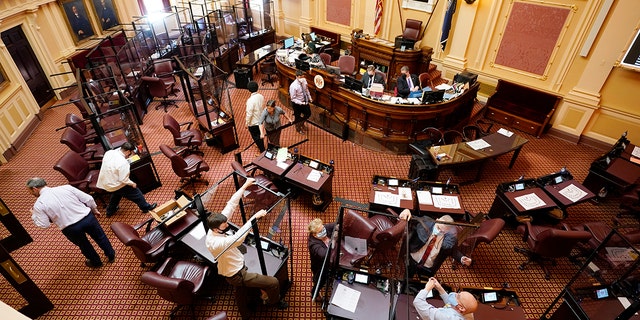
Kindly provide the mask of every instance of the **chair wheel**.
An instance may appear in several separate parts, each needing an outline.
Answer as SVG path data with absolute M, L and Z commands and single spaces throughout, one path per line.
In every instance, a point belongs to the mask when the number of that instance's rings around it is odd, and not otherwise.
M 523 265 L 519 265 L 518 267 L 520 270 L 524 270 L 524 266 Z

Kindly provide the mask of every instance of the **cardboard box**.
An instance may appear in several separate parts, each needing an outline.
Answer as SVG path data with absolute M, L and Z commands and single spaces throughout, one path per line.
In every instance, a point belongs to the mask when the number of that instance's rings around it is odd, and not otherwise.
M 154 219 L 160 223 L 164 222 L 166 225 L 170 225 L 172 223 L 176 221 L 186 214 L 186 210 L 183 210 L 177 214 L 174 214 L 174 212 L 178 211 L 186 206 L 190 204 L 190 202 L 185 196 L 181 196 L 178 200 L 173 199 L 168 201 L 162 204 L 157 206 L 155 209 L 150 211 L 150 213 L 154 218 Z

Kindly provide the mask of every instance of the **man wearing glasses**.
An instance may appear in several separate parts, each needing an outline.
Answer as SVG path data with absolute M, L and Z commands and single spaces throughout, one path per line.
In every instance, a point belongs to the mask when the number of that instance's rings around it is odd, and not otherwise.
M 463 320 L 467 318 L 466 315 L 470 315 L 477 309 L 478 303 L 474 296 L 470 293 L 465 291 L 447 293 L 438 281 L 433 277 L 428 280 L 425 286 L 416 296 L 413 302 L 416 309 L 419 315 L 422 320 Z M 437 290 L 441 298 L 445 303 L 444 307 L 439 308 L 432 305 L 426 300 L 428 293 L 434 288 Z

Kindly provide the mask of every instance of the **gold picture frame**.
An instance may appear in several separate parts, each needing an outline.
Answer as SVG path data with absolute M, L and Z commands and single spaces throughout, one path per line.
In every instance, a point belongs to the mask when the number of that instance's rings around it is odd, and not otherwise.
M 103 33 L 108 30 L 114 29 L 121 24 L 118 17 L 118 11 L 115 5 L 114 0 L 91 0 L 94 12 L 97 19 L 99 23 L 100 28 Z
M 85 2 L 82 0 L 58 0 L 64 15 L 65 15 L 67 24 L 73 39 L 76 44 L 89 40 L 93 36 L 95 36 L 95 31 L 91 22 Z

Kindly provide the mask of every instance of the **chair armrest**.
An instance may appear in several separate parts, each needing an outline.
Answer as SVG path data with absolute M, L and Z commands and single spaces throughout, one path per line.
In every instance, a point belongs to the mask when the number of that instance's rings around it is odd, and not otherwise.
M 387 208 L 386 212 L 387 211 L 390 214 L 397 218 L 400 216 L 391 208 Z
M 133 227 L 135 230 L 139 230 L 141 228 L 146 225 L 145 232 L 147 232 L 151 229 L 151 225 L 154 220 L 155 222 L 155 219 L 153 218 L 149 218 L 148 220 L 144 221 L 133 226 Z
M 187 125 L 187 130 L 188 130 L 192 127 L 190 126 L 194 123 L 191 121 L 187 121 L 189 122 L 185 122 L 179 123 L 180 128 L 181 127 L 185 125 Z

